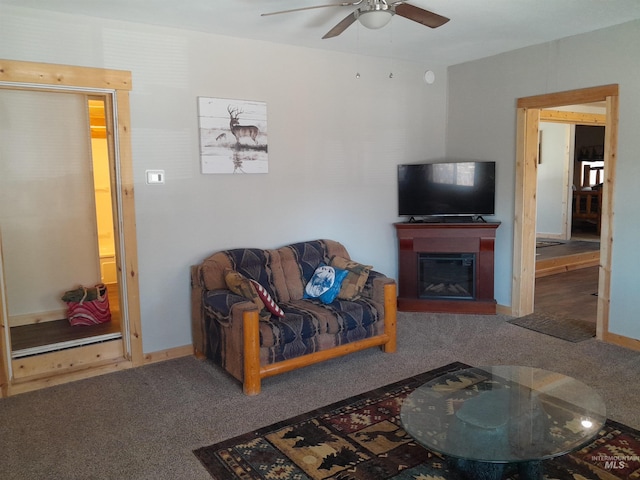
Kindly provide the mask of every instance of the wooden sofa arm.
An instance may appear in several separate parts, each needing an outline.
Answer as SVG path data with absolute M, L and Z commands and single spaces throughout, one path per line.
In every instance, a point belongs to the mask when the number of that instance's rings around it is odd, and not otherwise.
M 395 282 L 391 283 L 386 283 L 384 286 L 384 311 L 385 333 L 390 339 L 382 347 L 385 353 L 395 353 L 397 349 L 397 287 Z
M 243 348 L 244 356 L 244 371 L 243 390 L 246 395 L 256 395 L 260 393 L 261 386 L 260 357 L 259 324 L 259 316 L 257 310 L 244 311 L 243 318 L 244 340 Z

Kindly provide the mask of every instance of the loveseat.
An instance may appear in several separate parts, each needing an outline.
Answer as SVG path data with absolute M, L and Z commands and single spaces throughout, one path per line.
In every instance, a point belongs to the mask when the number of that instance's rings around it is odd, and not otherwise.
M 260 394 L 261 379 L 301 367 L 375 346 L 381 346 L 384 352 L 390 353 L 396 351 L 396 285 L 394 280 L 376 271 L 370 266 L 352 261 L 343 245 L 333 240 L 314 240 L 272 249 L 241 248 L 222 251 L 209 256 L 200 264 L 191 267 L 192 318 L 194 350 L 197 357 L 210 359 L 242 382 L 245 395 Z

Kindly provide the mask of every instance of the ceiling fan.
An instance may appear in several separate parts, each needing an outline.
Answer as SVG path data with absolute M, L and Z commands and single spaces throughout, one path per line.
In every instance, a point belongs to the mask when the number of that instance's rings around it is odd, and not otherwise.
M 331 7 L 347 7 L 358 6 L 358 8 L 347 16 L 321 38 L 325 39 L 338 36 L 357 20 L 364 26 L 371 29 L 383 28 L 391 19 L 394 14 L 398 15 L 431 28 L 436 28 L 448 22 L 450 19 L 437 14 L 409 4 L 404 0 L 393 1 L 389 0 L 358 0 L 351 2 L 344 2 L 312 6 L 261 14 L 267 16 L 313 9 Z

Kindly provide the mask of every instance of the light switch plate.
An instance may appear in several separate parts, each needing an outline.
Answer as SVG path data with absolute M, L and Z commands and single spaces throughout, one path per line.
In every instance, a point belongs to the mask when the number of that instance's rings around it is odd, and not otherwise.
M 165 183 L 165 174 L 164 170 L 146 170 L 146 184 L 151 185 L 157 185 Z

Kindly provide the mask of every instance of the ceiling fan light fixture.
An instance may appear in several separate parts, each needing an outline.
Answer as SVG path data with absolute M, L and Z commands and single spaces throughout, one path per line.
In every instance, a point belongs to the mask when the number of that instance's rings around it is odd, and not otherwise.
M 389 23 L 394 13 L 390 10 L 386 9 L 384 10 L 377 10 L 363 11 L 359 12 L 358 17 L 359 22 L 365 27 L 371 29 L 379 29 L 383 27 Z

